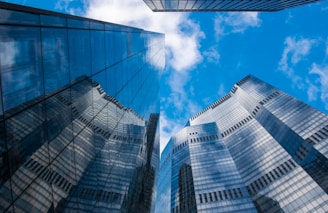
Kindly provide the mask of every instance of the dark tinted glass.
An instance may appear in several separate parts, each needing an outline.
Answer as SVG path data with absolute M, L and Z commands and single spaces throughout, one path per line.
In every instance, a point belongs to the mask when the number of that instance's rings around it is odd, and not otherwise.
M 43 78 L 41 66 L 40 37 L 40 33 L 39 28 L 25 27 L 6 27 L 0 26 L 0 47 L 1 51 L 0 55 L 1 67 L 0 65 L 1 73 L 1 81 L 4 110 L 7 110 L 16 106 L 39 96 L 43 95 Z
M 42 28 L 42 52 L 44 73 L 45 85 L 45 93 L 48 94 L 48 93 L 59 89 L 68 84 L 69 84 L 68 58 L 67 29 L 48 28 Z
M 87 30 L 81 30 L 69 29 L 69 49 L 70 71 L 70 77 L 71 81 L 73 81 L 80 77 L 85 76 L 89 76 L 91 73 L 91 55 L 90 32 Z
M 99 71 L 104 69 L 106 65 L 105 59 L 106 55 L 105 50 L 105 33 L 102 31 L 91 31 L 91 43 L 92 49 L 91 47 L 92 61 L 92 73 L 94 73 L 99 72 Z
M 54 159 L 73 139 L 72 120 L 71 110 L 72 106 L 71 95 L 71 89 L 69 88 L 53 96 L 46 101 L 46 107 L 47 125 L 46 125 L 49 144 L 50 160 Z

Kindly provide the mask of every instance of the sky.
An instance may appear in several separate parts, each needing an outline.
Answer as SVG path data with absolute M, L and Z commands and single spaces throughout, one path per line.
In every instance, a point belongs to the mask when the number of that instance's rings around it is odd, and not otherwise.
M 96 19 L 109 22 L 138 27 L 147 30 L 164 33 L 166 37 L 166 67 L 161 79 L 161 109 L 160 126 L 161 150 L 163 150 L 170 137 L 184 127 L 188 119 L 230 91 L 234 84 L 247 75 L 251 74 L 265 81 L 323 112 L 328 114 L 328 1 L 321 2 L 276 12 L 234 12 L 154 13 L 140 0 L 0 0 L 24 5 Z

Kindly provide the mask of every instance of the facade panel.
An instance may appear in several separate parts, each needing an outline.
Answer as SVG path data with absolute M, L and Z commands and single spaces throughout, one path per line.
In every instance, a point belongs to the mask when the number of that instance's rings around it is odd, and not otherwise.
M 4 3 L 0 3 L 0 69 L 1 73 L 0 108 L 0 147 L 1 155 L 0 208 L 1 212 L 150 212 L 154 205 L 155 188 L 159 159 L 158 121 L 159 103 L 158 99 L 159 85 L 159 76 L 164 64 L 164 35 L 124 26 Z
M 171 192 L 171 212 L 188 212 L 183 210 L 184 199 L 178 197 L 173 192 L 183 190 L 187 185 L 194 188 L 194 195 L 196 199 L 197 212 L 327 212 L 328 190 L 327 191 L 328 176 L 327 144 L 328 138 L 328 116 L 322 113 L 268 84 L 252 76 L 248 76 L 235 84 L 229 93 L 194 116 L 188 121 L 187 126 L 176 135 L 172 137 L 164 153 L 171 156 L 166 164 L 171 163 L 171 180 L 161 172 L 159 178 L 171 183 L 169 187 Z M 184 164 L 188 165 L 189 178 L 179 185 L 175 184 L 179 169 L 185 171 Z M 182 152 L 186 153 L 179 163 L 173 161 Z M 165 201 L 158 197 L 159 206 Z M 159 208 L 157 212 L 162 212 Z
M 227 0 L 144 0 L 148 7 L 155 12 L 163 11 L 177 11 L 181 12 L 192 11 L 279 11 L 285 9 L 299 6 L 316 2 L 321 0 L 291 0 L 287 1 L 283 0 L 268 1 L 264 0 L 254 1 Z

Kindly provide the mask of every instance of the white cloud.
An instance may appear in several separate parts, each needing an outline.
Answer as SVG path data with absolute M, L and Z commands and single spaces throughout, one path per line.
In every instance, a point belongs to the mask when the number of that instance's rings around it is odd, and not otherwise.
M 261 21 L 258 16 L 258 12 L 239 12 L 237 13 L 230 13 L 229 17 L 226 20 L 227 24 L 231 25 L 233 28 L 233 32 L 243 32 L 249 27 L 259 27 L 261 23 Z
M 185 88 L 188 81 L 190 80 L 189 73 L 185 72 L 174 72 L 170 77 L 169 81 L 168 82 L 171 89 L 171 92 L 166 100 L 168 104 L 169 104 L 173 105 L 177 113 L 181 113 L 182 112 L 186 113 L 186 109 L 190 114 L 195 114 L 202 109 L 197 105 L 189 98 L 192 94 L 192 90 L 193 90 L 192 86 L 189 88 Z M 190 93 L 185 92 L 190 90 Z
M 307 93 L 309 102 L 310 101 L 316 101 L 318 96 L 319 91 L 320 92 L 319 88 L 315 85 L 311 83 L 312 82 L 308 80 L 306 81 L 308 85 Z
M 203 52 L 203 56 L 204 56 L 207 62 L 217 64 L 219 63 L 220 55 L 218 51 L 217 52 L 217 47 L 215 46 L 211 46 L 209 49 Z
M 177 71 L 184 71 L 190 69 L 202 61 L 202 56 L 199 50 L 200 45 L 199 41 L 205 37 L 204 33 L 200 30 L 200 26 L 195 22 L 188 18 L 188 13 L 154 13 L 147 7 L 145 3 L 139 0 L 90 0 L 88 10 L 87 8 L 86 16 L 101 20 L 142 28 L 147 30 L 165 33 L 165 42 L 169 58 L 167 59 L 168 65 Z
M 279 62 L 279 67 L 278 69 L 285 73 L 287 77 L 291 79 L 294 85 L 295 85 L 299 88 L 304 88 L 304 82 L 302 77 L 298 75 L 294 72 L 294 66 L 296 65 L 309 54 L 313 46 L 317 41 L 313 39 L 302 38 L 297 40 L 295 37 L 287 37 L 284 42 L 285 46 L 283 53 Z
M 183 128 L 187 122 L 189 118 L 197 113 L 201 110 L 201 107 L 195 104 L 191 101 L 183 100 L 176 100 L 180 103 L 184 103 L 180 106 L 184 108 L 180 109 L 180 110 L 184 110 L 183 116 L 168 116 L 168 111 L 164 110 L 161 110 L 160 115 L 160 148 L 161 152 L 165 147 L 171 137 Z M 166 98 L 162 98 L 161 102 L 167 102 L 163 104 L 171 104 L 169 103 L 168 103 Z M 162 107 L 162 109 L 164 108 L 166 107 Z M 182 97 L 184 96 L 179 96 Z
M 142 0 L 89 0 L 86 16 L 96 19 L 136 27 L 155 32 L 165 33 L 166 59 L 166 67 L 173 71 L 168 74 L 168 82 L 171 92 L 168 97 L 163 98 L 160 104 L 164 104 L 161 108 L 161 124 L 160 128 L 161 140 L 161 150 L 164 148 L 162 143 L 166 143 L 171 135 L 180 130 L 187 120 L 186 116 L 182 120 L 181 115 L 177 116 L 173 115 L 167 116 L 163 110 L 173 106 L 176 111 L 172 114 L 184 112 L 195 113 L 201 109 L 190 99 L 185 87 L 189 79 L 189 71 L 202 61 L 203 57 L 200 51 L 200 41 L 205 38 L 205 34 L 202 32 L 198 23 L 189 18 L 189 13 L 155 13 L 150 10 Z
M 281 59 L 279 63 L 280 69 L 283 71 L 288 71 L 290 61 L 293 65 L 295 65 L 303 58 L 307 55 L 308 55 L 312 47 L 316 42 L 314 39 L 307 39 L 305 38 L 297 40 L 296 38 L 292 37 L 287 37 L 285 40 L 285 46 Z
M 82 4 L 81 5 L 81 0 L 58 0 L 55 5 L 55 9 L 62 11 L 64 11 L 67 13 L 74 15 L 79 15 L 83 14 L 83 10 L 82 6 L 87 6 L 88 4 L 87 0 L 82 0 Z M 80 5 L 82 7 L 79 7 Z M 79 6 L 77 6 L 78 4 Z
M 322 40 L 318 39 L 318 40 L 306 38 L 297 39 L 294 37 L 287 37 L 285 40 L 285 47 L 281 58 L 279 62 L 279 69 L 291 80 L 293 84 L 291 84 L 298 89 L 307 91 L 308 101 L 317 101 L 319 96 L 321 102 L 325 104 L 325 109 L 328 109 L 328 65 L 324 63 L 328 50 L 328 41 L 322 46 Z M 305 73 L 301 74 L 303 70 L 298 70 L 298 72 L 293 71 L 296 66 L 300 67 L 299 65 L 309 57 L 310 59 L 310 54 L 315 45 L 321 48 L 323 47 L 326 52 L 326 56 L 323 61 L 322 65 L 318 65 L 318 63 L 313 63 L 309 71 Z
M 183 110 L 185 106 L 185 102 L 188 100 L 186 91 L 185 93 L 185 88 L 184 88 L 189 79 L 188 73 L 184 72 L 176 72 L 171 74 L 169 81 L 169 85 L 171 89 L 171 92 L 168 98 L 168 102 L 173 105 L 175 106 L 176 110 L 180 112 L 183 111 Z
M 286 24 L 290 24 L 292 22 L 293 16 L 291 13 L 292 12 L 289 12 L 287 17 L 285 21 Z
M 218 15 L 215 19 L 215 31 L 217 39 L 226 34 L 235 33 L 243 33 L 247 28 L 252 27 L 258 27 L 260 26 L 262 21 L 259 17 L 259 13 L 257 12 L 230 12 L 228 13 L 222 13 Z
M 148 39 L 148 43 L 147 46 L 149 47 L 146 54 L 146 61 L 158 70 L 160 71 L 164 71 L 165 65 L 165 52 L 164 41 L 162 37 L 152 37 Z M 160 46 L 159 48 L 159 44 L 163 44 L 163 46 Z M 154 57 L 154 53 L 156 53 L 156 57 Z M 160 75 L 162 74 L 161 72 Z
M 224 97 L 222 96 L 226 95 L 225 87 L 223 83 L 221 83 L 219 87 L 218 93 L 219 97 Z
M 223 27 L 224 23 L 224 19 L 223 15 L 219 15 L 215 18 L 214 23 L 214 28 L 217 41 L 219 40 L 219 38 L 225 34 L 224 25 Z
M 327 109 L 328 111 L 328 65 L 320 66 L 315 63 L 312 66 L 311 71 L 310 69 L 309 74 L 315 75 L 317 76 L 316 81 L 319 85 L 320 89 L 319 94 L 320 92 L 320 97 L 321 101 L 325 104 L 325 109 Z M 317 89 L 318 91 L 318 88 Z
M 165 111 L 161 111 L 160 120 L 160 152 L 162 152 L 172 135 L 173 134 L 181 130 L 183 127 L 180 122 L 175 119 L 169 119 Z
M 1 48 L 0 57 L 1 65 L 5 67 L 6 66 L 11 66 L 16 63 L 15 59 L 18 54 L 19 54 L 19 50 L 17 47 L 17 46 L 16 42 L 12 41 L 9 41 L 5 42 L 0 42 L 0 50 Z

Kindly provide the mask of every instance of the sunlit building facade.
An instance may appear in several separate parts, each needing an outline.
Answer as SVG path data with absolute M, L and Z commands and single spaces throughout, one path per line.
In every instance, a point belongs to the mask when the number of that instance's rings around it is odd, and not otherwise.
M 0 99 L 0 212 L 153 212 L 154 206 L 155 187 L 159 160 L 158 116 L 159 108 L 159 77 L 164 65 L 164 35 L 124 26 L 0 2 L 0 78 L 1 82 Z
M 320 1 L 321 0 L 279 0 L 269 1 L 265 0 L 253 1 L 227 0 L 144 0 L 148 7 L 155 12 L 163 11 L 177 11 L 181 12 L 194 11 L 279 11 L 285 9 L 299 6 Z
M 328 212 L 328 116 L 253 76 L 248 76 L 236 83 L 229 93 L 190 119 L 185 128 L 172 137 L 163 152 L 161 159 L 156 212 L 302 212 Z

